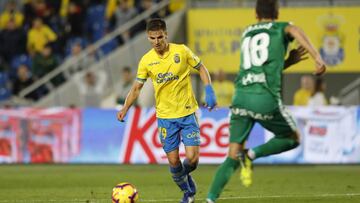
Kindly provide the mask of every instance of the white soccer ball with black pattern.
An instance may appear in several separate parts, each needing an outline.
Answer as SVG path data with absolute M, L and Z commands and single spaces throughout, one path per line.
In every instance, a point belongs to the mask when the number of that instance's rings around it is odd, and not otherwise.
M 112 203 L 136 203 L 139 198 L 138 192 L 134 185 L 131 184 L 127 182 L 117 184 L 113 189 L 112 194 Z

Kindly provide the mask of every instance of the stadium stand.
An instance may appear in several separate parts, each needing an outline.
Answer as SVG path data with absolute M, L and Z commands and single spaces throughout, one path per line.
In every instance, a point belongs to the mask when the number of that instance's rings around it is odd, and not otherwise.
M 19 99 L 29 105 L 46 106 L 57 105 L 68 106 L 71 99 L 65 102 L 63 96 L 64 91 L 71 97 L 77 94 L 75 88 L 65 88 L 61 86 L 71 87 L 72 73 L 76 71 L 85 71 L 85 69 L 108 69 L 109 78 L 108 95 L 114 90 L 115 83 L 120 83 L 119 78 L 111 76 L 120 73 L 120 68 L 127 65 L 136 68 L 138 58 L 147 49 L 145 41 L 136 36 L 143 33 L 145 21 L 152 17 L 164 17 L 168 15 L 177 22 L 184 24 L 183 15 L 176 12 L 184 8 L 185 1 L 169 0 L 158 1 L 144 0 L 120 0 L 136 11 L 137 15 L 126 23 L 117 24 L 117 2 L 113 0 L 93 0 L 89 1 L 69 0 L 56 1 L 45 0 L 23 1 L 9 0 L 0 4 L 1 16 L 6 15 L 8 10 L 14 10 L 19 16 L 23 15 L 23 22 L 22 31 L 29 32 L 33 18 L 40 17 L 49 28 L 53 30 L 58 36 L 57 40 L 49 44 L 52 48 L 56 57 L 60 62 L 58 67 L 40 78 L 36 78 L 34 83 L 20 92 L 15 98 L 11 95 L 1 101 L 16 104 Z M 22 63 L 31 68 L 34 54 L 19 50 L 11 54 L 11 61 L 6 60 L 7 56 L 1 54 L 1 65 L 11 80 L 16 76 L 17 69 Z M 280 0 L 281 6 L 289 7 L 304 6 L 345 6 L 360 5 L 360 1 L 352 0 L 318 0 L 314 1 L 298 0 Z M 234 0 L 224 1 L 202 0 L 186 1 L 187 8 L 208 7 L 253 7 L 254 1 L 249 0 Z M 47 96 L 35 101 L 27 100 L 27 95 L 42 87 L 46 87 L 49 91 Z M 179 43 L 186 43 L 184 25 L 179 28 L 169 28 L 177 31 L 174 35 Z M 54 77 L 60 77 L 57 75 L 63 75 L 65 82 L 59 87 L 51 83 Z M 84 63 L 91 54 L 96 59 L 78 69 L 73 67 L 79 67 L 79 63 Z M 72 51 L 77 45 L 80 50 L 74 57 Z M 199 96 L 201 87 L 196 87 L 196 91 Z M 285 101 L 289 100 L 290 96 L 285 96 Z M 4 30 L 2 28 L 0 36 L 3 36 Z M 341 92 L 337 88 L 335 92 Z
M 117 28 L 117 20 L 115 14 L 118 10 L 118 3 L 124 3 L 135 12 L 132 17 L 141 12 L 145 11 L 144 6 L 148 9 L 153 6 L 153 2 L 148 0 L 135 1 L 131 0 L 122 0 L 118 1 L 112 0 L 92 0 L 88 1 L 70 0 L 53 1 L 49 0 L 28 0 L 26 1 L 16 0 L 1 1 L 0 8 L 0 41 L 1 45 L 0 54 L 1 68 L 5 75 L 9 75 L 9 78 L 13 80 L 17 79 L 17 70 L 21 65 L 25 65 L 30 68 L 30 74 L 35 75 L 35 83 L 53 69 L 43 70 L 41 75 L 36 75 L 32 62 L 42 54 L 40 54 L 45 46 L 51 47 L 54 57 L 58 60 L 60 64 L 68 61 L 72 48 L 75 44 L 79 44 L 82 50 L 103 38 L 108 33 Z M 113 38 L 100 46 L 100 49 L 95 50 L 98 59 L 106 55 L 119 46 L 119 42 L 117 38 Z M 142 24 L 129 34 L 129 38 L 133 37 L 144 28 Z M 7 97 L 1 97 L 1 101 L 7 101 L 11 95 L 6 93 Z M 3 80 L 7 80 L 5 76 Z

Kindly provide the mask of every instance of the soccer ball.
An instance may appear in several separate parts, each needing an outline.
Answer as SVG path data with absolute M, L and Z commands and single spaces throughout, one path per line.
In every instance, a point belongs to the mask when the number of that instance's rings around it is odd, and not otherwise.
M 123 183 L 118 184 L 113 188 L 112 195 L 112 203 L 136 203 L 139 197 L 137 190 L 134 185 L 131 184 L 127 182 L 123 182 Z

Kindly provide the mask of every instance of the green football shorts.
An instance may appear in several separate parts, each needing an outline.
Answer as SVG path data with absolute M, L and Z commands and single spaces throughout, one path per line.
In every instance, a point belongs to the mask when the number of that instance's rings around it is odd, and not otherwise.
M 296 130 L 296 125 L 292 117 L 286 109 L 281 103 L 281 101 L 270 94 L 263 94 L 241 93 L 241 96 L 235 95 L 231 109 L 230 128 L 230 142 L 240 143 L 243 144 L 247 139 L 255 123 L 256 122 L 260 123 L 263 127 L 270 131 L 277 137 L 291 137 Z

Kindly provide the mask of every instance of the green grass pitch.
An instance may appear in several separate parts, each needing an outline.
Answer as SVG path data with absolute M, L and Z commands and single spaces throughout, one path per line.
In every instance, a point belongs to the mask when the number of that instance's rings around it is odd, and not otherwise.
M 92 203 L 111 202 L 110 198 L 112 187 L 118 183 L 127 181 L 135 185 L 139 192 L 141 202 L 178 202 L 182 195 L 177 187 L 172 181 L 166 165 L 0 165 L 0 203 L 8 203 L 13 202 L 24 203 L 57 202 L 70 203 L 74 202 Z M 286 166 L 254 166 L 254 181 L 252 187 L 246 188 L 241 185 L 238 172 L 234 174 L 218 202 L 255 203 L 261 202 L 272 203 L 298 203 L 311 202 L 322 203 L 337 202 L 341 203 L 352 202 L 360 203 L 360 165 Z M 204 202 L 209 185 L 217 166 L 211 165 L 200 165 L 193 174 L 198 186 L 197 202 Z

